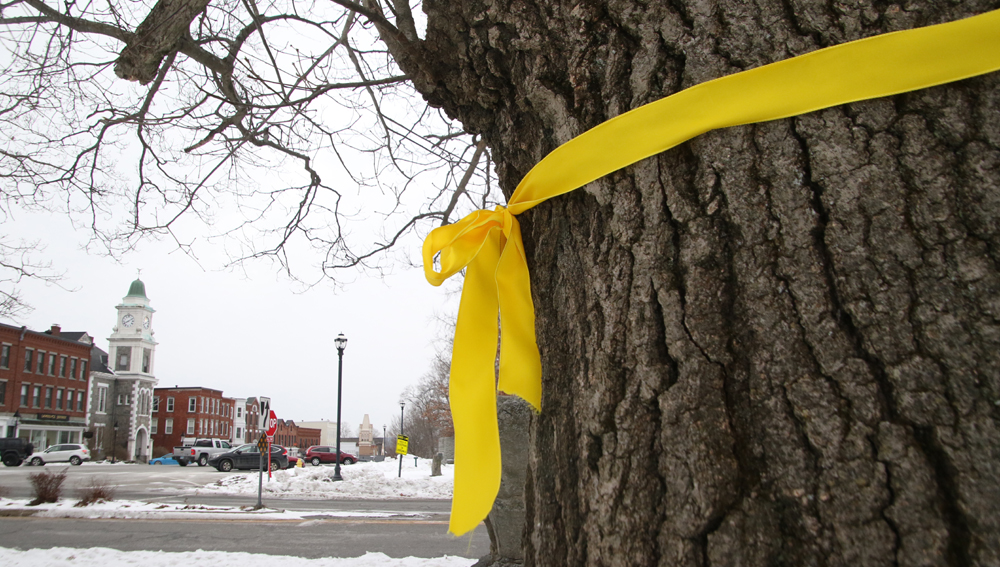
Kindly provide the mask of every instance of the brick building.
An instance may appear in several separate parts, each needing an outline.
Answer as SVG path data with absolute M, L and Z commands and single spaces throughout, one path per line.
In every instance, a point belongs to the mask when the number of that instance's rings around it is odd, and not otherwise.
M 14 436 L 16 420 L 16 435 L 31 441 L 37 451 L 59 443 L 82 442 L 86 424 L 86 402 L 92 338 L 85 332 L 63 333 L 57 324 L 45 332 L 30 331 L 26 328 L 0 324 L 0 435 Z
M 169 451 L 175 446 L 181 445 L 184 438 L 215 438 L 230 441 L 234 435 L 233 424 L 235 412 L 235 399 L 225 397 L 221 391 L 202 387 L 176 387 L 170 388 L 156 388 L 154 392 L 152 420 L 152 436 L 155 454 Z
M 311 446 L 320 444 L 320 440 L 321 430 L 313 428 L 299 427 L 294 421 L 279 419 L 275 437 L 274 443 L 293 449 L 298 449 L 298 453 L 304 454 L 307 448 Z

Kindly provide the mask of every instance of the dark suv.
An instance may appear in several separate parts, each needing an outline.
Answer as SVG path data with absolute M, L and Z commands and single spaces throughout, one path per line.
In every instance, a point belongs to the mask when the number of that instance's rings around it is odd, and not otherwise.
M 328 446 L 310 446 L 305 453 L 304 461 L 309 462 L 314 466 L 318 466 L 323 463 L 336 463 L 336 448 Z M 341 464 L 354 464 L 358 460 L 356 456 L 340 451 Z
M 234 469 L 259 469 L 261 458 L 260 452 L 255 442 L 241 446 L 229 452 L 216 455 L 208 459 L 208 465 L 212 466 L 221 472 L 228 472 Z M 287 448 L 277 445 L 271 445 L 271 470 L 280 470 L 288 468 Z
M 23 439 L 14 437 L 15 438 L 0 438 L 0 458 L 5 466 L 14 467 L 21 465 L 24 460 L 34 452 L 33 444 Z

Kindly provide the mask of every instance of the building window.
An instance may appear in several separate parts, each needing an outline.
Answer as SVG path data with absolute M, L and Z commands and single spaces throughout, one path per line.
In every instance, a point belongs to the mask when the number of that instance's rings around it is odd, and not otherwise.
M 74 390 L 70 389 L 66 391 L 66 409 L 71 412 L 74 408 Z
M 130 369 L 131 347 L 116 347 L 116 362 L 115 371 L 129 371 Z
M 65 355 L 61 355 L 59 363 L 59 376 L 63 378 L 67 377 L 66 371 L 67 373 L 67 361 L 68 357 Z
M 24 372 L 31 373 L 33 369 L 33 356 L 34 352 L 33 349 L 26 349 L 25 351 L 24 360 L 25 358 Z
M 117 405 L 129 405 L 131 402 L 131 398 L 130 394 L 119 394 L 117 398 Z
M 87 361 L 81 361 L 80 364 L 80 379 L 82 380 L 87 378 Z
M 195 430 L 195 419 L 193 418 L 188 418 L 187 423 L 186 435 L 193 435 Z
M 159 411 L 159 398 L 158 396 L 154 396 L 152 406 L 152 411 L 155 413 Z
M 174 398 L 172 397 L 167 397 L 167 404 L 166 411 L 169 412 L 173 412 L 174 410 Z
M 45 409 L 51 409 L 52 407 L 53 391 L 53 387 L 49 386 L 51 387 L 46 387 L 45 392 L 45 406 L 44 404 Z
M 77 371 L 78 361 L 76 358 L 72 358 L 70 364 L 70 379 L 77 379 Z
M 107 397 L 108 390 L 107 386 L 101 385 L 98 389 L 97 409 L 95 410 L 99 413 L 106 413 Z
M 147 348 L 143 348 L 143 354 L 142 373 L 149 373 L 150 371 L 151 349 Z
M 5 369 L 9 368 L 10 355 L 11 345 L 3 344 L 0 348 L 0 367 Z
M 0 381 L 0 405 L 6 405 L 6 391 L 7 381 Z
M 21 401 L 20 405 L 23 407 L 28 407 L 29 391 L 29 384 L 22 384 L 21 389 Z
M 55 376 L 56 367 L 57 355 L 53 353 L 49 353 L 48 371 L 48 375 Z
M 238 406 L 236 408 L 236 418 L 240 420 L 243 416 L 243 408 Z
M 192 396 L 189 400 L 188 412 L 195 412 L 197 408 L 197 398 L 193 397 Z
M 84 412 L 84 404 L 85 398 L 83 389 L 77 393 L 77 412 Z
M 63 404 L 64 390 L 61 388 L 56 391 L 56 409 L 61 410 L 63 409 Z
M 235 439 L 239 440 L 242 439 L 243 435 L 243 431 L 242 427 L 236 427 L 236 432 Z
M 173 418 L 167 418 L 165 421 L 164 434 L 168 435 L 173 433 Z
M 156 435 L 158 430 L 158 419 L 156 418 L 152 418 L 151 423 L 151 433 L 152 435 Z
M 44 374 L 45 364 L 45 351 L 38 351 L 37 356 L 37 361 L 36 374 Z
M 32 395 L 33 393 L 32 400 L 32 407 L 37 408 L 41 407 L 41 386 L 35 386 L 33 388 Z

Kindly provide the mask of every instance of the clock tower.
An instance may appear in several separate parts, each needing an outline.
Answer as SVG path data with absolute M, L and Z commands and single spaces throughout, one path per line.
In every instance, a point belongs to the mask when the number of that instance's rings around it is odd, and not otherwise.
M 155 422 L 151 415 L 155 401 L 153 391 L 157 383 L 154 373 L 156 343 L 152 326 L 155 310 L 150 307 L 144 284 L 139 278 L 131 283 L 127 294 L 117 308 L 116 322 L 109 338 L 109 358 L 106 372 L 91 382 L 92 413 L 103 454 L 114 458 L 144 462 L 153 454 L 151 436 L 155 431 Z
M 146 295 L 144 282 L 137 279 L 131 283 L 128 293 L 123 299 L 121 304 L 117 305 L 117 321 L 109 340 L 111 369 L 119 376 L 140 374 L 152 378 L 156 342 L 153 338 L 152 319 L 155 310 L 149 306 L 149 300 Z

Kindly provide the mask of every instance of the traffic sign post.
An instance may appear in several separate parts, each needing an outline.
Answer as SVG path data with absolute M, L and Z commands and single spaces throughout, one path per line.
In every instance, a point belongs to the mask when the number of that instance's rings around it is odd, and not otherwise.
M 267 422 L 266 436 L 267 446 L 267 458 L 268 472 L 269 480 L 271 477 L 271 470 L 270 447 L 274 440 L 274 436 L 276 432 L 278 420 L 274 411 L 273 410 L 269 410 Z
M 257 443 L 257 447 L 260 453 L 261 457 L 259 469 L 259 476 L 258 497 L 256 509 L 260 509 L 263 508 L 261 498 L 262 492 L 263 460 L 263 456 L 268 448 L 267 437 L 263 433 Z
M 403 456 L 407 454 L 408 446 L 408 437 L 403 435 L 398 435 L 397 437 L 396 452 L 398 456 L 399 460 L 399 473 L 398 475 L 401 479 L 401 474 L 402 462 Z

